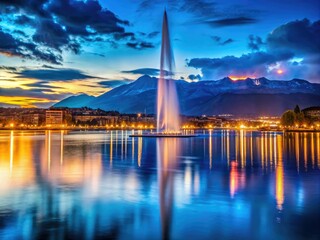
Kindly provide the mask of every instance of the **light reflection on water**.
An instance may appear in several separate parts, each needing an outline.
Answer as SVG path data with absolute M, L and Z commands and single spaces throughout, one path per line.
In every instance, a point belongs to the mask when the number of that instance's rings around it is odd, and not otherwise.
M 144 138 L 129 138 L 132 131 L 106 131 L 79 132 L 55 131 L 34 132 L 30 131 L 0 131 L 0 238 L 23 239 L 103 238 L 134 239 L 200 239 L 225 238 L 282 239 L 319 238 L 320 203 L 320 133 L 289 133 L 219 130 L 201 131 L 198 138 L 181 139 L 169 138 L 160 139 Z

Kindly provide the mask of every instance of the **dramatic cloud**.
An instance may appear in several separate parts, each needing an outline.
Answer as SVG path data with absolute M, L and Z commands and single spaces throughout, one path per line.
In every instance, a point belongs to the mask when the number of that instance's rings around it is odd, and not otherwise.
M 97 41 L 100 39 L 110 43 L 110 46 L 116 48 L 121 44 L 139 50 L 153 48 L 154 44 L 141 39 L 137 39 L 134 33 L 125 31 L 125 26 L 129 26 L 129 21 L 121 19 L 109 10 L 102 7 L 98 1 L 94 0 L 81 1 L 75 0 L 57 0 L 53 1 L 47 0 L 2 0 L 0 3 L 0 12 L 5 14 L 7 21 L 21 26 L 22 30 L 16 29 L 11 32 L 0 30 L 0 54 L 4 54 L 8 56 L 15 56 L 23 58 L 43 61 L 55 64 L 61 64 L 63 60 L 62 56 L 64 49 L 79 55 L 81 47 L 80 43 L 84 41 Z M 154 32 L 145 37 L 149 38 L 154 38 L 158 33 Z M 22 31 L 26 27 L 33 28 L 35 31 Z M 108 36 L 103 39 L 102 36 Z
M 307 19 L 303 19 L 287 23 L 277 28 L 271 32 L 268 36 L 266 40 L 268 50 L 277 51 L 285 51 L 289 50 L 294 51 L 295 55 L 312 54 L 320 54 L 320 20 L 312 23 Z
M 221 37 L 217 36 L 212 36 L 213 41 L 219 45 L 223 46 L 231 43 L 235 41 L 234 40 L 230 38 L 226 39 L 227 40 L 222 40 Z
M 70 1 L 62 0 L 57 0 L 49 2 L 51 3 L 48 6 L 48 11 L 52 12 L 59 20 L 60 23 L 64 25 L 69 33 L 76 35 L 82 35 L 86 36 L 97 33 L 103 34 L 107 34 L 120 32 L 125 32 L 124 28 L 120 25 L 129 25 L 128 21 L 119 19 L 114 13 L 106 9 L 103 9 L 98 1 L 90 0 L 84 1 L 68 0 Z M 90 32 L 88 28 L 93 29 Z
M 27 14 L 36 15 L 43 18 L 47 18 L 49 15 L 44 6 L 48 1 L 49 0 L 1 0 L 0 5 L 0 10 L 4 10 L 8 13 L 12 13 L 22 11 L 26 12 Z
M 57 24 L 51 20 L 45 20 L 41 22 L 40 22 L 37 28 L 36 32 L 33 36 L 33 40 L 38 43 L 40 43 L 48 47 L 56 50 L 61 53 L 63 47 L 72 51 L 75 53 L 79 53 L 80 46 L 77 42 L 72 42 L 69 37 L 67 32 L 60 26 L 62 25 Z
M 99 77 L 95 77 L 88 75 L 87 75 L 78 70 L 74 69 L 62 69 L 57 68 L 53 69 L 31 69 L 23 70 L 19 72 L 19 76 L 23 78 L 30 78 L 42 80 L 53 81 L 65 81 L 86 79 L 93 78 L 97 78 Z
M 18 39 L 15 39 L 11 34 L 3 32 L 1 28 L 0 29 L 0 54 L 2 54 L 8 56 L 14 56 L 23 58 L 28 59 L 40 60 L 48 62 L 55 64 L 59 64 L 62 60 L 61 56 L 57 55 L 49 50 L 39 50 L 38 46 L 32 43 L 24 42 Z
M 234 75 L 263 76 L 267 75 L 268 71 L 268 66 L 274 64 L 279 61 L 287 60 L 293 57 L 293 55 L 289 53 L 272 54 L 264 52 L 255 52 L 253 53 L 245 54 L 239 57 L 232 56 L 228 56 L 221 58 L 212 58 L 214 59 L 206 58 L 197 58 L 189 60 L 187 63 L 189 67 L 193 67 L 201 70 L 203 74 L 205 79 L 214 79 L 218 77 Z
M 298 78 L 304 78 L 316 82 L 320 82 L 320 72 L 318 68 L 320 61 L 320 20 L 312 23 L 309 20 L 305 19 L 287 23 L 277 28 L 268 35 L 264 42 L 259 36 L 250 35 L 248 47 L 254 52 L 245 54 L 239 57 L 233 56 L 227 56 L 220 58 L 195 58 L 187 61 L 187 66 L 201 69 L 204 79 L 215 79 L 232 75 L 238 76 L 261 77 L 263 76 L 281 78 L 289 75 Z M 217 42 L 221 42 L 221 38 L 216 36 L 212 38 Z

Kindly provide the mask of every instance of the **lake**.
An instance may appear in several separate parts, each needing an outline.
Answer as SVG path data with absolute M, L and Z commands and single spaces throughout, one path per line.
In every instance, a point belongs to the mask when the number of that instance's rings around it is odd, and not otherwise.
M 0 239 L 214 239 L 320 239 L 320 133 L 298 133 L 264 132 L 240 130 L 215 130 L 197 131 L 198 136 L 193 138 L 129 138 L 133 131 L 0 131 Z

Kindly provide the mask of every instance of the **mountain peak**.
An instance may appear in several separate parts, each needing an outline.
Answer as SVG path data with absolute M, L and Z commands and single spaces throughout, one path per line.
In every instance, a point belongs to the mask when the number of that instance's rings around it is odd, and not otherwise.
M 269 80 L 263 77 L 259 78 L 245 78 L 242 80 L 232 80 L 229 76 L 216 81 L 211 80 L 194 82 L 190 83 L 186 81 L 177 81 L 176 85 L 180 103 L 181 114 L 192 115 L 200 115 L 204 114 L 208 115 L 226 113 L 234 114 L 249 113 L 254 115 L 267 114 L 277 115 L 297 104 L 302 107 L 307 107 L 313 105 L 319 105 L 320 99 L 320 84 L 315 84 L 299 79 L 294 79 L 290 81 L 285 81 Z M 147 75 L 143 75 L 135 81 L 128 84 L 117 87 L 95 98 L 91 101 L 87 102 L 86 106 L 93 108 L 98 108 L 109 111 L 114 110 L 124 113 L 134 113 L 146 111 L 149 113 L 154 113 L 156 104 L 157 86 L 158 78 Z M 65 106 L 67 102 L 69 107 L 73 107 L 80 102 L 82 107 L 84 103 L 79 100 L 79 95 L 73 98 L 69 98 L 62 101 L 58 106 Z
M 68 97 L 57 103 L 52 106 L 53 107 L 65 107 L 76 108 L 88 106 L 89 102 L 90 102 L 96 98 L 93 96 L 88 95 L 84 93 L 81 93 L 81 94 Z

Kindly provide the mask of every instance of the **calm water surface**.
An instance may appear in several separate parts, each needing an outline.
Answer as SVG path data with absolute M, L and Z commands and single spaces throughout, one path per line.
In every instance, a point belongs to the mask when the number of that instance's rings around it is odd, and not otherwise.
M 198 137 L 186 139 L 174 139 L 130 138 L 131 131 L 95 131 L 89 132 L 67 131 L 0 131 L 0 239 L 164 239 L 320 239 L 320 133 L 289 133 L 215 130 L 200 132 Z

